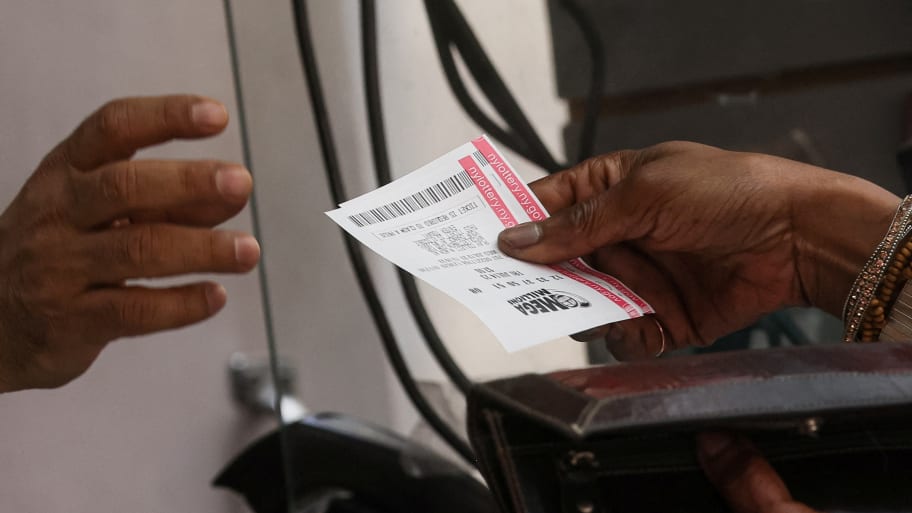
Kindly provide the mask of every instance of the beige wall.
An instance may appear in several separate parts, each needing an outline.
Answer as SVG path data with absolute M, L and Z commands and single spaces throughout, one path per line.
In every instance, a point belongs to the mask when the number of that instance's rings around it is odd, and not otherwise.
M 306 400 L 310 406 L 354 411 L 407 432 L 413 428 L 417 416 L 404 399 L 379 350 L 379 342 L 347 266 L 338 230 L 321 214 L 331 207 L 294 40 L 290 2 L 235 2 L 241 20 L 242 71 L 249 109 L 255 169 L 259 172 L 258 192 L 268 199 L 261 208 L 268 251 L 266 255 L 279 342 L 288 358 L 301 368 Z M 384 0 L 377 2 L 382 89 L 394 176 L 405 174 L 479 134 L 481 130 L 466 118 L 451 94 L 440 69 L 421 0 Z M 550 147 L 560 153 L 560 131 L 566 117 L 566 107 L 556 98 L 545 1 L 523 0 L 463 0 L 459 2 L 509 84 Z M 358 1 L 310 1 L 318 56 L 342 166 L 351 194 L 366 192 L 373 184 L 361 75 Z M 425 289 L 432 313 L 447 344 L 472 377 L 485 378 L 524 371 L 578 365 L 583 361 L 582 345 L 564 340 L 513 355 L 507 355 L 480 322 L 460 305 L 433 290 Z M 442 374 L 428 354 L 406 309 L 391 267 L 373 258 L 378 285 L 408 358 L 419 379 L 438 380 Z M 514 156 L 514 163 L 528 179 L 539 175 L 533 167 Z M 306 302 L 312 291 L 319 291 L 320 302 Z
M 231 351 L 266 352 L 256 277 L 222 279 L 229 292 L 229 305 L 215 320 L 197 327 L 138 340 L 122 340 L 108 348 L 87 375 L 63 389 L 0 396 L 0 512 L 173 511 L 215 512 L 244 511 L 235 497 L 207 486 L 217 470 L 269 422 L 256 422 L 240 414 L 228 397 L 224 365 Z M 192 91 L 232 102 L 231 78 L 220 0 L 78 0 L 0 0 L 0 205 L 6 205 L 42 155 L 70 131 L 81 118 L 110 97 Z M 224 135 L 205 142 L 172 144 L 146 154 L 169 157 L 212 157 L 240 160 L 236 125 Z M 231 225 L 247 229 L 250 217 L 245 213 Z
M 229 305 L 215 320 L 193 328 L 139 340 L 120 341 L 106 350 L 89 374 L 62 390 L 30 392 L 0 397 L 0 511 L 32 512 L 133 511 L 243 512 L 236 498 L 207 486 L 216 471 L 267 424 L 242 416 L 228 398 L 223 365 L 231 351 L 243 350 L 261 354 L 266 350 L 256 276 L 221 280 L 229 287 Z M 299 368 L 301 394 L 311 408 L 351 412 L 408 433 L 417 419 L 390 373 L 344 257 L 338 231 L 321 213 L 330 207 L 293 37 L 289 0 L 236 0 L 245 84 L 253 141 L 254 171 L 265 230 L 263 244 L 275 310 L 276 330 L 285 358 Z M 0 205 L 8 201 L 42 155 L 94 107 L 113 96 L 193 91 L 234 103 L 221 0 L 0 0 Z M 478 134 L 454 102 L 439 70 L 420 0 L 381 0 L 379 21 L 385 102 L 394 171 L 401 175 Z M 549 145 L 556 150 L 566 109 L 555 98 L 544 2 L 523 0 L 461 0 L 474 26 Z M 365 191 L 371 181 L 360 77 L 356 0 L 312 0 L 318 47 L 344 166 L 353 191 Z M 511 356 L 504 353 L 477 320 L 456 304 L 428 290 L 433 315 L 458 359 L 477 377 L 580 364 L 582 347 L 565 341 Z M 441 375 L 422 346 L 387 265 L 375 261 L 383 294 L 418 377 L 437 380 Z M 224 135 L 208 142 L 172 144 L 153 152 L 157 156 L 241 158 L 236 124 Z M 530 179 L 536 172 L 516 158 Z M 246 214 L 234 226 L 249 226 Z

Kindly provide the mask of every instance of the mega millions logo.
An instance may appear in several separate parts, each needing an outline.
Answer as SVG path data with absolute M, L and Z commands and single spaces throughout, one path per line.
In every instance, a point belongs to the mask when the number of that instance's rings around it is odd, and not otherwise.
M 508 300 L 508 303 L 524 315 L 540 315 L 567 310 L 575 308 L 585 308 L 590 306 L 590 302 L 584 298 L 578 295 L 561 291 L 545 289 L 539 289 L 517 297 Z

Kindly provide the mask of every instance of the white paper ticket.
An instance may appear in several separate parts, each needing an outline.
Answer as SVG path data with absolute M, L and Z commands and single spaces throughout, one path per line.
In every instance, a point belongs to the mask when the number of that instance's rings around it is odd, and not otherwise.
M 514 351 L 605 324 L 653 313 L 652 308 L 617 279 L 594 270 L 580 259 L 550 266 L 527 263 L 508 257 L 497 249 L 498 232 L 520 223 L 545 219 L 548 213 L 502 155 L 486 137 L 480 137 L 452 151 L 419 169 L 381 188 L 344 203 L 327 215 L 370 249 L 462 303 L 481 319 L 508 351 Z

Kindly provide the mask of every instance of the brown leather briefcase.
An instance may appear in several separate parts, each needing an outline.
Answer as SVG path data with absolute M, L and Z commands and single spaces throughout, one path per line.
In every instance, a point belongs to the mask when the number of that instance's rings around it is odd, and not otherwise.
M 798 500 L 820 510 L 855 512 L 912 512 L 912 344 L 884 343 L 863 345 L 832 345 L 723 353 L 590 368 L 539 375 L 526 375 L 478 385 L 469 398 L 469 432 L 483 474 L 505 513 L 707 513 L 728 511 L 701 471 L 695 455 L 695 433 L 706 430 L 734 430 L 748 435 L 773 464 Z

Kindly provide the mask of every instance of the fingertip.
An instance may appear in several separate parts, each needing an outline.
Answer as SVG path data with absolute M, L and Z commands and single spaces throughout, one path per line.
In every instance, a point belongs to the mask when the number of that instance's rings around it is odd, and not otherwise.
M 227 292 L 223 285 L 216 283 L 208 283 L 205 290 L 206 300 L 209 310 L 210 315 L 214 314 L 221 310 L 225 305 L 227 301 Z
M 219 193 L 226 199 L 233 202 L 242 202 L 248 199 L 253 187 L 253 181 L 250 172 L 241 166 L 229 166 L 217 171 L 215 179 L 216 187 Z
M 530 222 L 526 222 L 507 229 L 501 232 L 498 237 L 499 245 L 504 252 L 508 254 L 512 254 L 519 250 L 527 248 L 534 245 L 540 241 L 542 236 L 542 231 L 541 227 L 538 223 Z
M 235 256 L 237 263 L 241 265 L 244 270 L 250 270 L 258 263 L 261 255 L 261 249 L 259 243 L 255 238 L 249 235 L 240 235 L 235 240 Z
M 191 106 L 191 119 L 194 124 L 201 129 L 214 132 L 222 130 L 227 125 L 228 119 L 228 113 L 227 109 L 222 103 L 209 99 L 201 99 Z
M 698 450 L 702 461 L 707 462 L 711 461 L 731 446 L 734 442 L 734 437 L 727 433 L 715 431 L 699 433 L 697 437 Z

